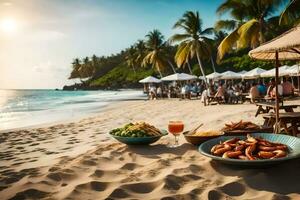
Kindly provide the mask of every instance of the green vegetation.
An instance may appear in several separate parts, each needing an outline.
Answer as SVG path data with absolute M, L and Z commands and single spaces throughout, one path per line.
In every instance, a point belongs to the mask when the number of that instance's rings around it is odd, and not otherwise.
M 226 70 L 231 70 L 235 71 L 248 70 L 258 67 L 269 69 L 273 67 L 273 63 L 253 60 L 249 58 L 248 52 L 266 41 L 270 40 L 294 26 L 300 23 L 300 0 L 263 0 L 225 0 L 218 8 L 216 12 L 220 15 L 229 14 L 230 19 L 224 19 L 217 21 L 214 28 L 210 28 L 202 29 L 202 21 L 198 12 L 187 11 L 172 27 L 179 32 L 166 40 L 159 30 L 155 29 L 147 34 L 144 40 L 139 40 L 130 47 L 114 55 L 98 57 L 95 55 L 81 59 L 75 58 L 72 64 L 72 69 L 69 79 L 80 79 L 82 83 L 68 86 L 63 89 L 110 89 L 140 87 L 138 80 L 150 75 L 161 77 L 176 72 L 184 72 L 194 74 L 198 76 L 207 74 L 215 71 L 222 72 Z M 283 2 L 288 4 L 282 11 L 279 16 L 273 15 Z
M 111 136 L 112 135 L 124 137 L 148 137 L 148 134 L 143 130 L 135 129 L 131 130 L 131 128 L 135 125 L 131 123 L 130 123 L 121 128 L 117 128 L 110 131 Z
M 155 75 L 155 71 L 152 69 L 140 69 L 142 68 L 137 69 L 134 74 L 131 70 L 128 70 L 128 66 L 126 64 L 122 64 L 115 67 L 110 71 L 106 74 L 99 78 L 91 81 L 89 85 L 90 85 L 91 88 L 96 88 L 94 89 L 101 88 L 113 89 L 122 88 L 126 88 L 139 87 L 140 85 L 137 80 L 140 80 L 146 77 L 151 75 Z

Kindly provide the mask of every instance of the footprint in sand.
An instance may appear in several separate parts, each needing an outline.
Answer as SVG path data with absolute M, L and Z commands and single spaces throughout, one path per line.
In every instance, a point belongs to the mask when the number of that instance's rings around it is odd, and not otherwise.
M 82 190 L 90 190 L 90 189 L 94 191 L 100 192 L 103 191 L 108 187 L 109 183 L 96 181 L 92 181 L 87 183 L 81 184 L 75 187 L 75 191 Z
M 26 190 L 18 193 L 12 198 L 11 199 L 11 200 L 28 199 L 40 199 L 46 197 L 49 193 L 35 189 L 28 189 Z
M 199 173 L 200 172 L 204 171 L 203 167 L 202 167 L 198 165 L 191 164 L 189 167 L 190 171 L 195 174 Z
M 108 198 L 105 199 L 109 200 L 107 199 L 122 198 L 126 198 L 130 196 L 130 194 L 128 193 L 123 189 L 118 188 L 114 190 L 108 197 Z
M 162 184 L 159 182 L 153 182 L 151 183 L 142 183 L 126 184 L 121 186 L 121 188 L 122 188 L 129 191 L 136 193 L 140 193 L 144 194 L 152 192 L 154 190 Z
M 239 196 L 245 193 L 245 186 L 240 183 L 236 182 L 231 182 L 233 183 L 229 183 L 219 188 L 221 191 L 230 196 Z
M 227 195 L 224 194 L 219 191 L 215 190 L 210 190 L 208 193 L 208 200 L 220 200 L 233 199 Z
M 291 198 L 287 196 L 280 194 L 275 194 L 273 195 L 271 200 L 290 200 Z
M 98 170 L 95 170 L 93 174 L 90 176 L 96 176 L 98 178 L 102 177 L 104 175 L 104 171 L 102 170 L 96 169 Z
M 83 160 L 80 162 L 84 165 L 92 166 L 96 166 L 97 164 L 98 163 L 92 160 L 86 159 L 84 160 Z
M 164 189 L 169 190 L 179 190 L 180 188 L 184 183 L 183 179 L 181 177 L 173 175 L 168 175 L 168 176 L 164 178 L 165 186 L 164 184 Z
M 127 163 L 123 165 L 120 169 L 127 170 L 133 170 L 139 167 L 140 166 L 135 163 Z

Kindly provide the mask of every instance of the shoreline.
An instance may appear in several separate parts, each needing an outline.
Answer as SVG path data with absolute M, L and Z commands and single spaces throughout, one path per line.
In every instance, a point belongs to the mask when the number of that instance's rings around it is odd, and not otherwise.
M 62 124 L 74 123 L 81 120 L 99 115 L 99 112 L 102 112 L 106 110 L 104 109 L 110 109 L 106 107 L 108 107 L 112 106 L 112 104 L 108 104 L 101 107 L 94 113 L 86 113 L 81 116 L 73 117 L 71 118 L 73 119 L 56 120 L 52 122 L 41 123 L 34 125 L 30 125 L 22 127 L 0 130 L 0 134 L 2 133 L 19 131 L 26 130 L 42 128 L 51 127 L 49 126 L 54 126 Z M 118 103 L 120 103 L 119 102 L 115 102 Z M 123 101 L 119 101 L 121 102 Z
M 63 123 L 71 122 L 90 117 L 98 114 L 108 106 L 120 102 L 127 101 L 144 100 L 146 97 L 136 95 L 138 96 L 127 97 L 123 97 L 122 95 L 120 99 L 114 99 L 113 96 L 103 101 L 97 101 L 86 104 L 87 103 L 76 104 L 51 108 L 47 109 L 39 110 L 37 114 L 35 111 L 25 111 L 23 115 L 29 115 L 27 116 L 21 116 L 21 118 L 17 118 L 16 120 L 4 121 L 2 127 L 0 129 L 0 133 L 7 132 L 16 131 L 29 128 L 37 128 L 41 126 L 46 127 L 44 126 L 49 126 L 57 124 L 62 122 Z M 141 92 L 136 90 L 132 90 L 119 90 L 119 92 Z M 15 127 L 15 124 L 19 123 L 24 125 Z M 13 114 L 19 112 L 15 111 L 11 111 Z M 73 114 L 66 114 L 70 112 Z M 32 89 L 27 91 L 33 91 Z M 74 106 L 72 107 L 66 107 L 68 106 Z M 10 112 L 7 113 L 10 114 Z

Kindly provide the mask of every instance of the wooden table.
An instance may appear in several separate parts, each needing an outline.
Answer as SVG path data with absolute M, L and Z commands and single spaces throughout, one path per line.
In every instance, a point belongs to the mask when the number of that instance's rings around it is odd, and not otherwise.
M 255 116 L 256 117 L 260 114 L 265 113 L 269 113 L 270 110 L 274 110 L 275 111 L 276 106 L 275 102 L 263 102 L 259 103 L 255 103 L 258 108 L 256 113 Z M 293 109 L 298 107 L 299 106 L 300 106 L 300 105 L 287 105 L 283 105 L 283 102 L 281 102 L 281 104 L 279 106 L 279 110 L 284 110 L 286 112 L 294 112 L 294 110 Z
M 279 127 L 281 132 L 284 132 L 290 135 L 297 136 L 300 132 L 299 130 L 300 126 L 300 112 L 288 112 L 286 113 L 279 113 Z M 267 113 L 269 114 L 264 114 L 263 117 L 265 120 L 264 122 L 264 126 L 274 126 L 276 122 L 276 117 L 275 113 Z

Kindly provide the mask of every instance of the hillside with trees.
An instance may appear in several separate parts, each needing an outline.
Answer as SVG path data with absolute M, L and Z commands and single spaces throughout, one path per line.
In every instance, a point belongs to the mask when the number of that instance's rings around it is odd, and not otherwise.
M 81 82 L 64 88 L 65 89 L 108 89 L 131 88 L 142 87 L 137 81 L 149 75 L 161 77 L 177 72 L 185 72 L 199 76 L 206 75 L 214 71 L 222 72 L 228 70 L 236 71 L 249 70 L 258 67 L 269 69 L 273 67 L 273 63 L 252 60 L 248 55 L 248 51 L 270 40 L 300 23 L 300 0 L 294 0 L 288 1 L 280 0 L 225 0 L 218 8 L 216 13 L 221 16 L 226 14 L 230 18 L 220 20 L 216 22 L 214 27 L 202 28 L 202 21 L 200 13 L 196 11 L 186 11 L 178 21 L 174 23 L 173 28 L 177 33 L 167 39 L 159 30 L 155 29 L 146 33 L 144 39 L 139 39 L 136 43 L 116 54 L 108 56 L 99 56 L 93 55 L 89 57 L 79 58 L 74 59 L 71 66 L 72 67 L 69 79 L 77 79 Z M 286 6 L 282 8 L 283 3 Z M 281 9 L 279 13 L 277 9 Z

